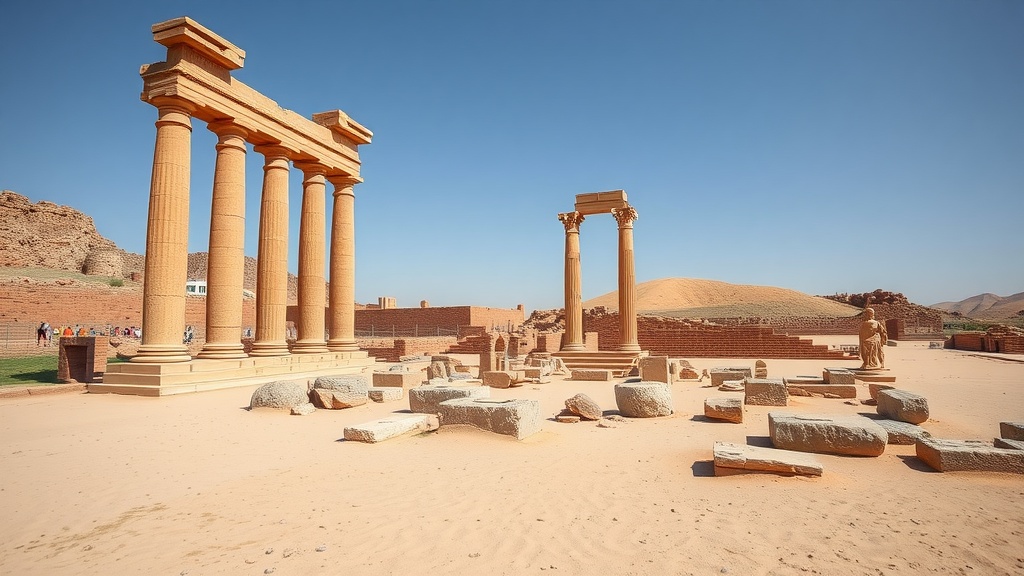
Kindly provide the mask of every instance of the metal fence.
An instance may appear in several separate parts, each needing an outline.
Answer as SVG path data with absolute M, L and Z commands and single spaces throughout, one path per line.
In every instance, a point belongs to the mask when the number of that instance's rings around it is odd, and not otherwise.
M 458 328 L 453 329 L 436 326 L 430 327 L 417 325 L 411 328 L 397 327 L 393 325 L 389 326 L 371 326 L 366 329 L 356 329 L 354 336 L 360 338 L 373 338 L 375 337 L 386 338 L 432 337 L 451 336 L 460 337 L 460 332 Z

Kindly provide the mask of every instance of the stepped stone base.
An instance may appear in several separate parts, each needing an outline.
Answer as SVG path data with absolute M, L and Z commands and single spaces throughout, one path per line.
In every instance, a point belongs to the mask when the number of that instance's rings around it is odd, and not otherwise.
M 311 379 L 321 376 L 361 373 L 375 363 L 364 351 L 334 352 L 234 359 L 193 359 L 187 362 L 149 364 L 128 362 L 108 365 L 101 384 L 88 384 L 89 393 L 108 393 L 147 396 L 165 396 L 263 384 L 282 379 L 295 380 Z
M 748 473 L 771 473 L 788 475 L 822 476 L 823 466 L 812 456 L 805 453 L 722 442 L 714 442 L 714 459 L 715 475 L 719 476 Z

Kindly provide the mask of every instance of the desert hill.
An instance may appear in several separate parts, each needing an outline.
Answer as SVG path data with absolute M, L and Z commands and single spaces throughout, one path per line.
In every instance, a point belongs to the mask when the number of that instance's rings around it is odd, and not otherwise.
M 848 317 L 860 314 L 860 308 L 784 288 L 748 285 L 739 285 L 713 280 L 681 278 L 667 278 L 640 283 L 636 285 L 637 312 L 698 318 L 735 317 Z M 603 306 L 610 310 L 617 310 L 617 290 L 583 302 L 584 309 Z
M 1024 291 L 1010 296 L 1004 297 L 989 293 L 984 293 L 956 302 L 943 302 L 931 305 L 930 307 L 971 318 L 991 320 L 1004 320 L 1019 316 L 1024 309 Z

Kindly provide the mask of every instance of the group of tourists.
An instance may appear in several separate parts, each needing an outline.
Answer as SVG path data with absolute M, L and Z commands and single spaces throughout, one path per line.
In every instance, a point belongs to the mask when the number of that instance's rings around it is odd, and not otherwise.
M 107 335 L 109 328 L 109 335 L 140 339 L 142 333 L 141 328 L 136 326 L 124 327 L 114 327 L 108 326 L 98 330 L 92 327 L 88 328 L 77 324 L 73 325 L 63 325 L 55 329 L 49 323 L 44 321 L 36 328 L 37 340 L 37 346 L 51 346 L 54 337 L 81 337 Z

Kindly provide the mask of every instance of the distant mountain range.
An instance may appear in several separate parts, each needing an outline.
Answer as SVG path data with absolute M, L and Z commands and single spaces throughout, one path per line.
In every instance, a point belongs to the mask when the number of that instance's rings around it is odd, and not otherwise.
M 1024 291 L 1010 296 L 1004 297 L 989 293 L 984 293 L 956 302 L 943 302 L 931 305 L 930 307 L 971 318 L 989 320 L 1003 320 L 1019 316 L 1024 310 Z

